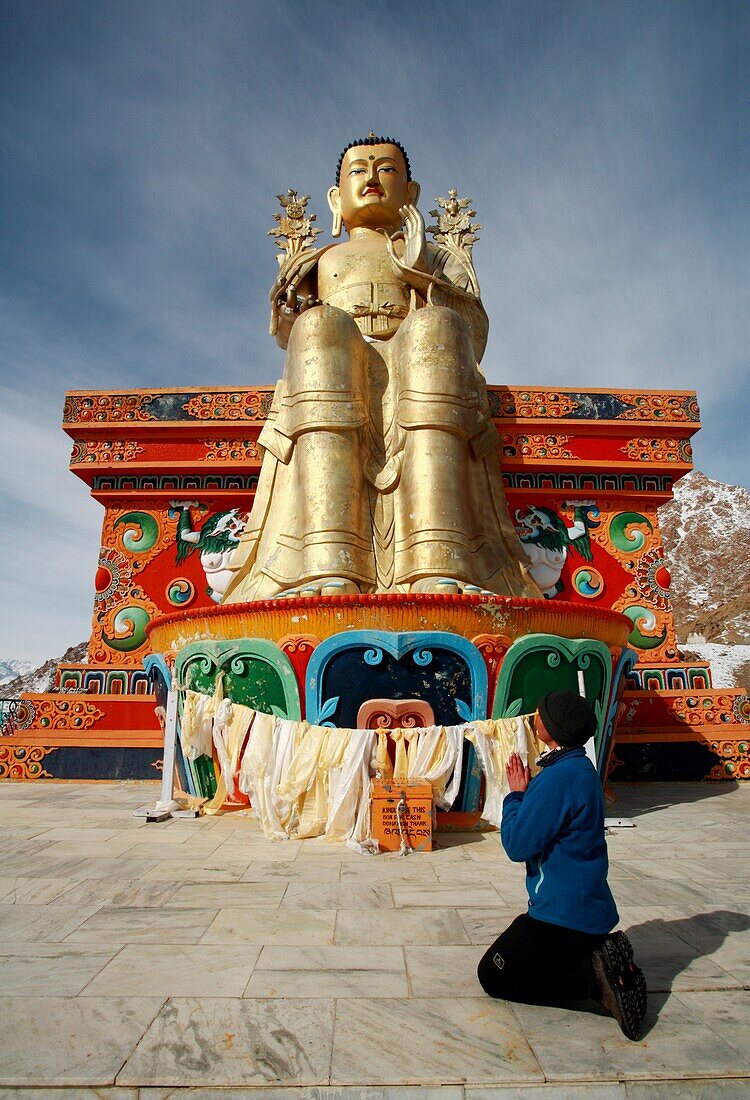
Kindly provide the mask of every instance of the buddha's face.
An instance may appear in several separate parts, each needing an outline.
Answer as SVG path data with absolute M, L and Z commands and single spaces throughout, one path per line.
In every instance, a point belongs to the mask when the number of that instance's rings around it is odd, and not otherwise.
M 371 146 L 356 146 L 348 150 L 343 159 L 338 187 L 332 187 L 328 193 L 329 204 L 334 214 L 340 215 L 348 232 L 358 227 L 379 228 L 394 231 L 404 223 L 400 211 L 403 206 L 416 202 L 419 194 L 419 186 L 416 182 L 407 180 L 406 165 L 401 151 L 395 145 L 384 144 Z

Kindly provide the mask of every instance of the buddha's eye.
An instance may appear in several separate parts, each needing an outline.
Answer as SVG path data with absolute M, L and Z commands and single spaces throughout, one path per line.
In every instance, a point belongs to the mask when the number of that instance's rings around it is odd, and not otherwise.
M 366 170 L 362 168 L 355 168 L 350 170 L 349 175 L 359 174 L 363 174 Z

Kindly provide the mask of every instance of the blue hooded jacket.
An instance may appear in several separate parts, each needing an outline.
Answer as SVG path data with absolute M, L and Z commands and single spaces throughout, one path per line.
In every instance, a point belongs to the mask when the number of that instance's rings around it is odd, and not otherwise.
M 526 862 L 526 884 L 529 897 L 528 912 L 533 918 L 594 935 L 607 934 L 619 920 L 612 894 L 607 883 L 608 859 L 604 830 L 604 799 L 600 780 L 594 767 L 582 748 L 572 748 L 555 755 L 531 782 L 525 792 L 510 792 L 504 800 L 501 833 L 502 845 L 513 862 Z

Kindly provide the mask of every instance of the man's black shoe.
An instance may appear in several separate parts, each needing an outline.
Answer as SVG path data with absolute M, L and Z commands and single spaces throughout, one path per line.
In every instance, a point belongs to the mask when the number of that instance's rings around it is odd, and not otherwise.
M 593 951 L 592 960 L 603 1007 L 615 1018 L 626 1037 L 635 1041 L 639 1037 L 646 1009 L 647 991 L 644 975 L 634 962 L 632 945 L 625 934 L 620 931 L 607 936 L 599 947 Z

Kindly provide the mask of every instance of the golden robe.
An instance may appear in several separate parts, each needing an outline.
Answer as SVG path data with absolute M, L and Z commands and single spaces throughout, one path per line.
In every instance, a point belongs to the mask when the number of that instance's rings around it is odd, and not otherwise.
M 233 563 L 238 569 L 221 602 L 232 603 L 273 597 L 289 589 L 327 577 L 347 578 L 365 592 L 409 591 L 422 579 L 449 577 L 499 594 L 536 596 L 540 594 L 520 563 L 525 556 L 508 515 L 498 459 L 499 438 L 489 415 L 485 380 L 477 367 L 486 343 L 488 324 L 470 262 L 445 249 L 428 246 L 429 275 L 402 266 L 389 241 L 381 254 L 364 253 L 360 261 L 350 248 L 339 269 L 327 254 L 335 245 L 301 254 L 286 272 L 286 283 L 316 276 L 320 305 L 303 312 L 294 323 L 288 343 L 285 368 L 259 441 L 265 453 L 253 508 Z M 272 292 L 272 334 L 277 330 L 279 282 Z

